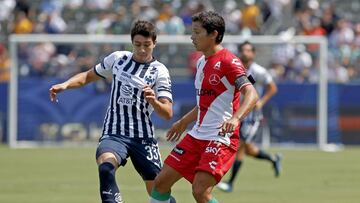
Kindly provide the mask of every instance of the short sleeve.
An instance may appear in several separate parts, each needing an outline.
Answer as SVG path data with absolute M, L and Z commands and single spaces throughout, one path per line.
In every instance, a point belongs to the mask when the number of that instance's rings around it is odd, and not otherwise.
M 263 75 L 265 77 L 263 79 L 265 84 L 267 85 L 268 84 L 272 82 L 273 80 L 273 79 L 270 73 L 265 69 L 263 70 L 265 71 Z
M 256 65 L 255 67 L 254 65 L 254 68 L 255 80 L 261 84 L 267 85 L 273 81 L 273 79 L 271 75 L 264 67 Z
M 104 78 L 108 78 L 112 76 L 112 69 L 113 65 L 118 58 L 122 57 L 123 53 L 119 51 L 116 51 L 105 57 L 99 64 L 95 65 L 94 69 L 97 75 Z
M 231 85 L 235 85 L 235 81 L 238 80 L 236 79 L 242 76 L 246 76 L 246 71 L 241 61 L 237 57 L 233 56 L 234 57 L 228 57 L 226 60 L 227 66 L 226 70 L 225 75 L 227 79 L 230 83 Z
M 162 98 L 166 98 L 167 99 L 171 102 L 173 101 L 172 96 L 171 80 L 170 77 L 168 70 L 167 71 L 166 67 L 161 67 L 163 68 L 159 68 L 158 73 L 157 79 L 155 85 L 155 91 L 158 99 Z

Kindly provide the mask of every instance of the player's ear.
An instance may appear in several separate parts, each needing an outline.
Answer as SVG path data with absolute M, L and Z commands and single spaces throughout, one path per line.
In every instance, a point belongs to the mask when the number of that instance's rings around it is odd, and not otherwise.
M 215 30 L 211 33 L 210 34 L 211 38 L 215 40 L 213 41 L 216 41 L 216 37 L 217 38 L 219 34 L 217 30 Z
M 157 43 L 156 39 L 154 42 L 153 40 L 153 45 L 154 43 L 153 48 L 155 48 L 157 44 Z

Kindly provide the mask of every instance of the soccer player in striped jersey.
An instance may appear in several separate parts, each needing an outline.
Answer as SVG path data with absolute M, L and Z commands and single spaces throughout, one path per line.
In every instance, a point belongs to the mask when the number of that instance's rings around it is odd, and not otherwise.
M 265 151 L 258 148 L 253 142 L 261 121 L 263 118 L 262 108 L 277 91 L 277 86 L 269 72 L 263 67 L 254 62 L 255 54 L 255 47 L 250 42 L 246 41 L 239 46 L 240 57 L 247 70 L 247 74 L 252 76 L 256 82 L 254 85 L 258 93 L 261 97 L 257 103 L 255 109 L 242 121 L 240 131 L 240 145 L 236 159 L 233 164 L 229 180 L 226 182 L 221 182 L 216 186 L 220 189 L 226 192 L 231 192 L 233 189 L 233 184 L 236 176 L 242 164 L 245 154 L 260 160 L 265 160 L 271 163 L 277 178 L 280 174 L 281 170 L 281 155 L 279 154 L 271 155 Z
M 119 166 L 124 166 L 129 156 L 135 168 L 144 181 L 147 190 L 150 195 L 155 177 L 160 171 L 162 164 L 157 141 L 155 140 L 154 129 L 150 116 L 153 111 L 163 118 L 168 120 L 173 116 L 172 107 L 172 102 L 171 83 L 169 73 L 166 67 L 152 56 L 153 50 L 156 44 L 156 33 L 154 25 L 147 21 L 136 21 L 131 30 L 131 37 L 133 48 L 133 52 L 123 51 L 116 51 L 105 57 L 102 62 L 96 65 L 90 70 L 77 74 L 66 81 L 52 86 L 49 91 L 51 100 L 57 102 L 57 94 L 68 89 L 78 88 L 87 84 L 101 79 L 108 78 L 112 78 L 112 86 L 109 104 L 104 121 L 102 135 L 99 141 L 96 153 L 100 183 L 100 195 L 103 202 L 109 203 L 122 202 L 122 198 L 115 179 L 115 172 Z
M 202 52 L 203 56 L 197 61 L 197 70 L 195 82 L 197 105 L 172 126 L 166 135 L 169 140 L 178 140 L 189 124 L 196 120 L 196 123 L 183 139 L 179 142 L 166 159 L 164 166 L 155 180 L 155 185 L 151 195 L 150 203 L 166 203 L 170 202 L 170 196 L 171 188 L 177 181 L 183 177 L 192 184 L 192 193 L 197 203 L 215 203 L 219 202 L 212 196 L 213 187 L 217 184 L 232 165 L 237 151 L 239 139 L 239 126 L 240 122 L 252 109 L 255 105 L 258 98 L 256 91 L 246 75 L 246 71 L 240 60 L 228 50 L 224 48 L 220 44 L 223 38 L 225 29 L 225 23 L 223 18 L 217 13 L 210 11 L 206 11 L 197 14 L 192 17 L 192 36 L 191 38 L 196 49 Z M 244 99 L 240 106 L 240 94 L 244 95 Z

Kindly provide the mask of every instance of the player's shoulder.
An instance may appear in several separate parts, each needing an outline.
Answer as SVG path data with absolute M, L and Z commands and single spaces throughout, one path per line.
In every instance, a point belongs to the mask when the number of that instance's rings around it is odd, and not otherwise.
M 125 58 L 123 57 L 127 58 L 132 56 L 132 52 L 126 51 L 115 51 L 111 53 L 106 57 L 107 62 L 108 61 L 112 61 L 114 62 L 120 58 Z
M 109 56 L 113 56 L 119 58 L 123 57 L 124 56 L 131 56 L 132 54 L 132 52 L 128 51 L 116 51 L 112 52 Z
M 152 70 L 156 70 L 161 73 L 162 72 L 169 72 L 167 67 L 165 66 L 167 65 L 165 65 L 159 61 L 157 60 L 155 60 L 151 62 L 150 65 L 152 69 Z
M 253 62 L 250 67 L 251 70 L 258 73 L 263 74 L 267 73 L 267 72 L 266 68 L 254 62 Z
M 241 68 L 245 70 L 245 69 L 241 61 L 237 56 L 227 49 L 224 48 L 222 52 L 219 56 L 219 62 L 220 60 L 222 65 L 223 63 L 226 67 L 231 68 L 237 67 Z
M 230 51 L 228 49 L 224 48 L 219 56 L 219 59 L 223 61 L 221 62 L 227 63 L 240 62 L 240 59 L 234 54 Z

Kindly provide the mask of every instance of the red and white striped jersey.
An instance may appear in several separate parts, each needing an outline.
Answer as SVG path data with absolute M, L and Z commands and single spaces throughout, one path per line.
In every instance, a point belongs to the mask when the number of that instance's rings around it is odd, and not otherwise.
M 197 97 L 198 114 L 196 123 L 193 127 L 189 134 L 198 139 L 203 140 L 213 140 L 218 141 L 227 145 L 230 145 L 236 149 L 238 144 L 239 134 L 239 125 L 231 136 L 219 136 L 220 125 L 226 120 L 230 119 L 240 106 L 240 90 L 247 85 L 252 85 L 248 82 L 246 82 L 239 84 L 234 81 L 241 76 L 246 76 L 246 71 L 240 60 L 228 50 L 224 48 L 206 59 L 203 55 L 197 62 L 197 71 L 195 81 L 195 85 Z

